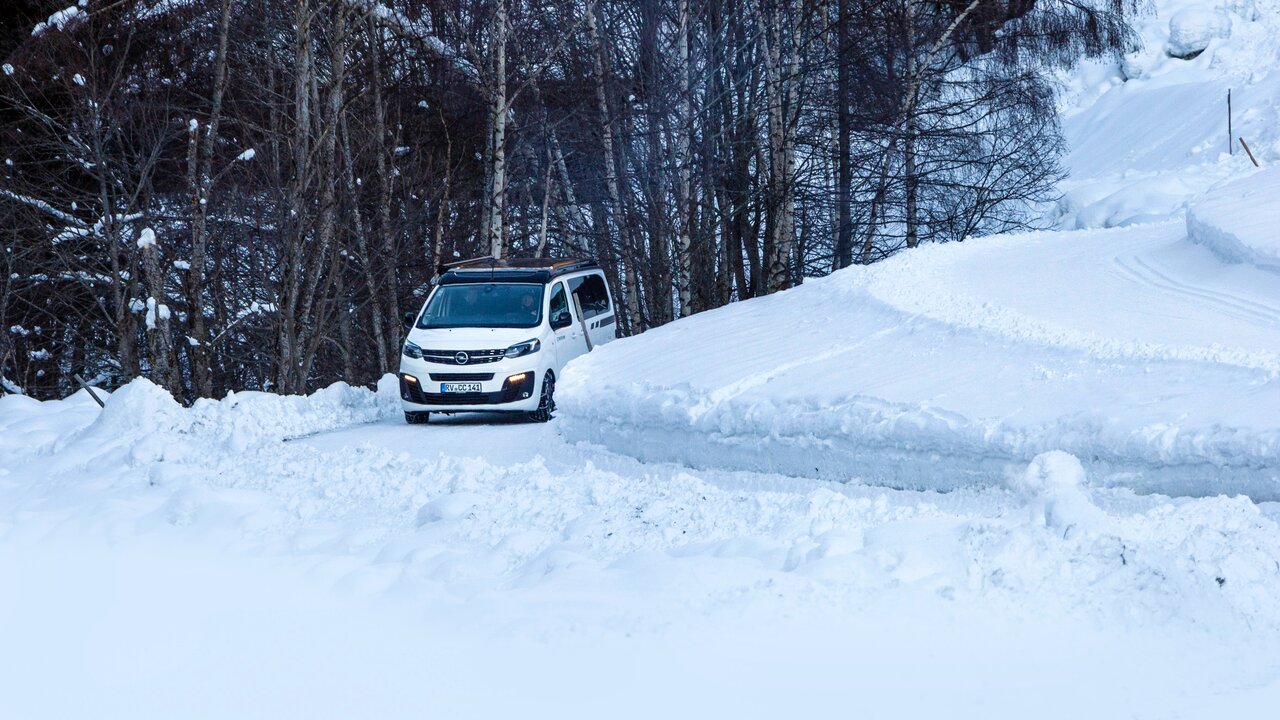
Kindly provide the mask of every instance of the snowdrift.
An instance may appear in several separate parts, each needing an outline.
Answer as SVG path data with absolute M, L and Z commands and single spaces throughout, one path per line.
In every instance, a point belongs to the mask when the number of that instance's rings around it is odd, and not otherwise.
M 731 305 L 602 348 L 569 365 L 558 389 L 565 435 L 649 460 L 883 484 L 899 488 L 948 490 L 971 484 L 995 484 L 1045 451 L 1063 450 L 1079 457 L 1095 483 L 1173 494 L 1245 493 L 1257 498 L 1280 499 L 1280 311 L 1280 282 L 1256 268 L 1227 266 L 1187 239 L 1181 222 L 1114 230 L 1024 235 L 919 249 L 870 268 L 852 268 L 777 295 Z
M 1233 263 L 1247 263 L 1280 274 L 1280 207 L 1275 203 L 1280 196 L 1280 170 L 1268 169 L 1213 189 L 1191 204 L 1187 212 L 1187 228 L 1190 238 L 1210 249 L 1225 261 Z

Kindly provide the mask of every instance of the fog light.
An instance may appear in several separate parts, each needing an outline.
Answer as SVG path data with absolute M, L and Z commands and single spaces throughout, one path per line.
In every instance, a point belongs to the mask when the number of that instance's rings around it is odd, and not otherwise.
M 414 376 L 406 374 L 403 377 L 407 382 L 418 383 L 418 379 Z
M 521 373 L 514 375 L 508 377 L 505 382 L 509 384 L 514 385 L 522 382 L 528 377 L 529 373 Z

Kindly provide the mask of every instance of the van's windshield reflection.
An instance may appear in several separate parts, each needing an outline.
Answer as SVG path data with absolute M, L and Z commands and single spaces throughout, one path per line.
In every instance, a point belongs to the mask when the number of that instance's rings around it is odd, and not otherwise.
M 422 329 L 471 327 L 490 328 L 504 327 L 521 328 L 537 327 L 541 322 L 543 285 L 526 283 L 465 283 L 439 286 L 418 321 L 418 327 Z

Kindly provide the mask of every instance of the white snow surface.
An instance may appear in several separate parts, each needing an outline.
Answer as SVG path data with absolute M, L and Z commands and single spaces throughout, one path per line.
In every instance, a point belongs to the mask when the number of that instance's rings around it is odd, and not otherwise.
M 1280 274 L 1280 206 L 1276 202 L 1280 197 L 1280 168 L 1271 168 L 1218 187 L 1193 201 L 1187 211 L 1187 228 L 1189 237 L 1212 250 L 1224 260 L 1231 263 L 1245 263 Z
M 873 483 L 902 488 L 948 490 L 977 483 L 992 485 L 1042 452 L 1061 449 L 1079 457 L 1097 484 L 1126 486 L 1138 491 L 1196 495 L 1245 494 L 1261 500 L 1280 500 L 1280 277 L 1252 265 L 1228 265 L 1186 237 L 1185 223 L 1174 222 L 1111 230 L 1037 233 L 924 248 L 867 268 L 852 268 L 774 296 L 732 305 L 601 348 L 573 364 L 558 387 L 568 434 L 649 460 Z
M 51 28 L 55 28 L 59 31 L 63 30 L 66 26 L 75 22 L 85 19 L 87 16 L 80 6 L 70 6 L 54 13 L 48 17 L 46 21 L 39 23 L 33 28 L 32 35 L 37 36 L 45 32 Z
M 393 377 L 375 392 L 338 385 L 304 398 L 245 392 L 185 409 L 144 379 L 111 394 L 101 411 L 83 391 L 62 402 L 0 396 L 0 635 L 0 709 L 6 717 L 764 717 L 820 715 L 847 708 L 867 717 L 1221 717 L 1254 715 L 1280 700 L 1280 508 L 1241 497 L 1173 498 L 1093 486 L 1082 463 L 1064 452 L 1043 453 L 997 486 L 960 488 L 947 494 L 650 463 L 574 441 L 563 427 L 469 417 L 422 427 L 402 424 Z
M 1280 5 L 1272 0 L 1154 0 L 1136 24 L 1142 47 L 1117 60 L 1089 62 L 1062 77 L 1063 128 L 1070 150 L 1065 162 L 1071 174 L 1055 217 L 1058 228 L 1116 227 L 1165 219 L 1181 219 L 1188 201 L 1217 184 L 1254 170 L 1238 140 L 1243 137 L 1264 167 L 1280 159 L 1280 76 L 1271 71 L 1280 61 Z M 1233 135 L 1228 135 L 1227 91 L 1232 95 Z M 1193 59 L 1175 58 L 1201 50 Z

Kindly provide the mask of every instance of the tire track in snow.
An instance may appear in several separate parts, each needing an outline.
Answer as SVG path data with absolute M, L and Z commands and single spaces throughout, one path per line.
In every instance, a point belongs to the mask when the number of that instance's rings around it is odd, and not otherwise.
M 1118 254 L 1112 259 L 1114 264 L 1121 269 L 1122 276 L 1141 287 L 1155 289 L 1170 297 L 1202 300 L 1221 310 L 1225 314 L 1249 322 L 1259 322 L 1280 327 L 1280 309 L 1231 294 L 1206 288 L 1177 280 L 1158 270 L 1137 254 Z

